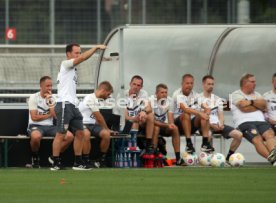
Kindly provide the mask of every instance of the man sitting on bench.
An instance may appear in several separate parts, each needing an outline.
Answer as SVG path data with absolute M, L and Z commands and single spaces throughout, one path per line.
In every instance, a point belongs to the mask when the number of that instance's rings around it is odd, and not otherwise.
M 52 96 L 52 81 L 51 77 L 47 76 L 43 76 L 40 80 L 40 91 L 31 95 L 28 102 L 29 108 L 29 122 L 27 131 L 30 138 L 30 143 L 32 154 L 32 168 L 40 168 L 40 162 L 39 164 L 40 159 L 38 154 L 40 146 L 40 142 L 43 136 L 47 136 L 54 137 L 56 133 L 56 126 L 53 125 L 53 118 L 55 118 L 54 104 L 54 99 Z M 73 140 L 73 135 L 69 130 L 63 140 L 62 145 L 61 152 L 63 152 L 70 144 Z

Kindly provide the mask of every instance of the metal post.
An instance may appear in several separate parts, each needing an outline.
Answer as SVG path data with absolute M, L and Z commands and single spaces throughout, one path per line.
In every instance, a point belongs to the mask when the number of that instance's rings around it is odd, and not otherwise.
M 101 28 L 102 30 L 101 25 L 101 0 L 97 0 L 97 42 L 100 43 L 101 43 L 101 36 L 102 32 Z
M 132 12 L 131 14 L 132 10 L 132 0 L 128 0 L 128 24 L 131 24 L 132 18 Z
M 146 24 L 146 0 L 142 0 L 142 24 Z
M 227 0 L 227 24 L 230 24 L 231 22 L 231 0 Z
M 5 3 L 5 28 L 6 30 L 9 26 L 9 0 L 6 0 Z M 5 35 L 5 43 L 8 44 L 9 44 L 9 41 L 6 37 Z
M 49 40 L 51 45 L 54 45 L 55 43 L 55 0 L 50 0 L 49 11 L 50 15 L 49 26 L 50 34 L 50 38 Z M 53 55 L 55 51 L 54 48 L 51 48 L 50 65 L 50 70 L 52 78 L 54 76 L 54 72 L 53 69 L 54 71 Z
M 203 3 L 203 15 L 204 21 L 203 19 L 204 24 L 207 24 L 208 22 L 208 0 L 204 0 Z
M 236 23 L 236 0 L 232 0 L 232 23 Z
M 187 24 L 191 24 L 191 0 L 187 0 Z
M 49 21 L 50 29 L 50 43 L 51 45 L 55 44 L 55 0 L 50 0 L 50 23 Z

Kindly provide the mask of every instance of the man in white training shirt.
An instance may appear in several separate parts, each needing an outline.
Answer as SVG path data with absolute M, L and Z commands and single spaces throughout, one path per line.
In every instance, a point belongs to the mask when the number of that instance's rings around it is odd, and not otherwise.
M 240 80 L 240 89 L 232 93 L 232 107 L 233 119 L 235 126 L 239 128 L 243 133 L 244 137 L 254 145 L 258 153 L 265 158 L 272 164 L 276 166 L 276 144 L 274 131 L 271 128 L 270 124 L 265 121 L 265 118 L 263 113 L 266 109 L 266 102 L 262 96 L 257 92 L 255 91 L 256 83 L 255 75 L 246 73 L 248 74 L 244 74 Z
M 275 133 L 276 133 L 276 73 L 274 73 L 272 79 L 272 81 L 273 89 L 269 91 L 264 94 L 264 97 L 267 103 L 267 120 L 271 125 L 271 126 Z
M 74 145 L 75 161 L 73 166 L 73 170 L 88 170 L 92 169 L 86 166 L 85 166 L 82 160 L 82 150 L 84 134 L 83 129 L 82 116 L 79 110 L 76 106 L 78 100 L 76 96 L 76 88 L 78 80 L 77 73 L 77 65 L 78 65 L 89 58 L 99 49 L 104 49 L 107 47 L 104 45 L 97 45 L 94 47 L 81 54 L 81 50 L 80 45 L 76 44 L 70 44 L 66 46 L 66 54 L 67 60 L 62 61 L 58 75 L 57 80 L 58 96 L 56 105 L 55 110 L 57 117 L 57 133 L 54 140 L 53 145 L 53 155 L 54 163 L 52 168 L 51 166 L 51 170 L 60 170 L 61 168 L 60 151 L 63 138 L 69 128 L 75 133 Z
M 99 85 L 95 92 L 86 96 L 79 106 L 80 111 L 83 117 L 84 131 L 85 139 L 82 152 L 84 161 L 86 165 L 91 165 L 90 160 L 90 156 L 91 144 L 90 139 L 91 135 L 101 138 L 100 145 L 100 152 L 99 165 L 95 165 L 95 167 L 102 167 L 100 168 L 106 167 L 106 155 L 108 151 L 110 144 L 110 137 L 113 131 L 109 129 L 99 109 L 104 107 L 104 101 L 110 97 L 113 92 L 113 88 L 111 84 L 107 81 L 102 81 Z
M 174 148 L 176 160 L 176 165 L 180 166 L 185 165 L 186 165 L 183 159 L 181 158 L 180 153 L 180 138 L 178 129 L 174 122 L 173 112 L 171 103 L 172 103 L 171 99 L 168 98 L 168 89 L 167 85 L 161 83 L 156 86 L 156 89 L 155 96 L 151 97 L 150 100 L 154 114 L 155 119 L 154 122 L 153 144 L 155 150 L 157 149 L 158 141 L 158 137 L 159 135 L 164 136 L 171 136 L 172 138 L 172 143 Z
M 227 139 L 233 138 L 232 142 L 231 142 L 229 151 L 226 157 L 226 160 L 229 161 L 230 156 L 235 153 L 235 152 L 240 145 L 243 135 L 240 131 L 228 125 L 224 124 L 223 106 L 223 102 L 221 98 L 220 98 L 216 95 L 211 92 L 213 92 L 215 80 L 214 80 L 213 76 L 209 75 L 207 75 L 202 78 L 203 90 L 203 91 L 204 92 L 200 93 L 201 102 L 205 104 L 211 110 L 209 122 L 210 124 L 210 129 L 212 133 L 221 133 L 224 138 Z
M 214 148 L 210 144 L 208 140 L 209 134 L 209 121 L 210 109 L 206 108 L 202 111 L 198 100 L 199 96 L 193 89 L 194 81 L 194 77 L 190 74 L 184 74 L 182 78 L 181 88 L 177 89 L 173 94 L 173 104 L 175 123 L 178 126 L 180 134 L 185 134 L 186 138 L 186 151 L 191 154 L 195 152 L 193 144 L 191 140 L 191 135 L 195 133 L 196 131 L 200 129 L 202 134 L 203 139 L 201 147 L 201 151 L 208 152 L 213 152 Z
M 40 161 L 39 154 L 40 142 L 43 136 L 50 136 L 54 137 L 57 131 L 56 126 L 53 125 L 53 118 L 55 118 L 54 106 L 52 94 L 52 81 L 51 77 L 47 76 L 40 77 L 40 91 L 31 95 L 28 101 L 29 111 L 29 122 L 27 131 L 30 138 L 30 143 L 32 155 L 32 168 L 40 168 Z M 69 130 L 66 135 L 62 141 L 61 148 L 62 153 L 70 144 L 73 140 L 73 135 Z
M 154 125 L 154 117 L 150 103 L 148 101 L 148 93 L 144 90 L 142 89 L 143 85 L 143 79 L 140 75 L 136 75 L 131 78 L 130 85 L 130 89 L 126 90 L 124 94 L 125 94 L 125 98 L 127 101 L 127 107 L 125 113 L 125 119 L 129 121 L 133 122 L 132 128 L 134 129 L 138 129 L 140 130 L 145 128 L 146 132 L 146 145 L 145 147 L 147 152 L 153 152 L 152 142 L 152 138 Z

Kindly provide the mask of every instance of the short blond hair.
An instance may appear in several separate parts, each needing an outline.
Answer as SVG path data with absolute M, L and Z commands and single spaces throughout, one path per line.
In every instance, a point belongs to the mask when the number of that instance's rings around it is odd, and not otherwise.
M 254 75 L 249 73 L 246 73 L 241 77 L 240 82 L 240 87 L 242 87 L 247 80 L 252 77 L 256 77 Z
M 98 89 L 103 89 L 109 92 L 113 92 L 113 88 L 110 82 L 106 81 L 104 81 L 100 83 L 98 87 Z

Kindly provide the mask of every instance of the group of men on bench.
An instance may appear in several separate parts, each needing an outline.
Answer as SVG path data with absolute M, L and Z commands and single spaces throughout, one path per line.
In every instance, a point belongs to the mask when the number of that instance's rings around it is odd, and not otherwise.
M 171 100 L 168 96 L 168 87 L 164 84 L 157 85 L 155 95 L 149 98 L 147 92 L 143 89 L 143 78 L 138 75 L 131 77 L 130 88 L 124 92 L 125 104 L 125 119 L 132 122 L 132 129 L 144 130 L 146 140 L 144 148 L 147 153 L 156 153 L 157 149 L 157 139 L 159 135 L 171 136 L 176 158 L 176 165 L 183 166 L 185 162 L 180 155 L 180 134 L 186 136 L 186 151 L 193 154 L 195 150 L 190 136 L 198 130 L 202 136 L 201 151 L 213 153 L 214 149 L 211 144 L 211 132 L 221 133 L 226 139 L 233 138 L 227 157 L 227 161 L 239 146 L 243 136 L 255 146 L 258 153 L 276 166 L 276 143 L 275 139 L 276 111 L 275 101 L 276 89 L 276 74 L 273 75 L 273 89 L 265 94 L 265 99 L 255 91 L 256 83 L 254 75 L 250 74 L 243 75 L 240 81 L 240 89 L 232 93 L 232 111 L 235 128 L 225 125 L 224 121 L 222 100 L 212 93 L 214 86 L 214 78 L 208 74 L 202 78 L 203 92 L 199 94 L 193 91 L 194 77 L 190 74 L 185 74 L 182 78 L 181 87 L 174 92 Z M 58 77 L 58 92 L 56 100 L 52 93 L 52 79 L 46 75 L 40 79 L 40 92 L 31 95 L 29 102 L 30 116 L 28 131 L 31 138 L 32 160 L 33 167 L 39 167 L 39 144 L 42 136 L 55 136 L 53 143 L 53 154 L 48 158 L 52 165 L 51 170 L 59 170 L 63 169 L 61 162 L 60 155 L 74 139 L 73 147 L 75 155 L 74 170 L 89 170 L 93 167 L 106 167 L 106 154 L 110 144 L 110 136 L 117 133 L 109 129 L 99 110 L 103 101 L 110 97 L 113 92 L 113 86 L 107 81 L 101 82 L 95 92 L 87 95 L 78 106 L 76 95 L 77 73 L 78 65 L 90 57 L 98 50 L 106 50 L 106 45 L 97 45 L 82 54 L 78 44 L 70 44 L 66 46 L 67 60 L 62 61 Z M 100 147 L 101 155 L 94 164 L 90 162 L 90 152 L 91 148 L 90 135 L 101 137 Z M 268 112 L 267 120 L 265 120 L 264 112 Z M 53 118 L 56 118 L 56 126 L 53 125 Z
M 166 136 L 172 136 L 172 143 L 177 161 L 175 165 L 186 165 L 180 155 L 180 134 L 185 134 L 187 143 L 186 150 L 189 154 L 195 152 L 191 139 L 191 135 L 199 129 L 203 137 L 203 141 L 201 150 L 207 152 L 211 152 L 215 150 L 210 143 L 210 131 L 213 133 L 221 133 L 225 139 L 233 138 L 226 159 L 237 150 L 243 137 L 243 133 L 239 130 L 224 124 L 223 107 L 220 98 L 213 94 L 214 82 L 214 78 L 209 75 L 204 76 L 202 80 L 203 92 L 198 94 L 193 91 L 193 75 L 185 74 L 182 79 L 182 87 L 174 92 L 172 99 L 168 97 L 168 87 L 164 84 L 157 84 L 154 96 L 149 97 L 146 91 L 142 89 L 143 85 L 143 78 L 137 75 L 133 76 L 130 82 L 130 89 L 126 90 L 124 95 L 127 100 L 127 106 L 125 112 L 125 119 L 131 121 L 133 124 L 132 128 L 141 130 L 145 129 L 146 147 L 147 152 L 154 153 L 158 152 L 157 145 L 159 135 Z M 104 80 L 99 86 L 94 93 L 87 95 L 79 105 L 79 109 L 83 117 L 84 131 L 84 138 L 82 150 L 82 159 L 87 166 L 96 167 L 106 167 L 105 159 L 110 143 L 110 136 L 116 133 L 109 129 L 99 109 L 103 105 L 99 102 L 106 100 L 112 94 L 113 90 L 112 85 L 108 82 Z M 40 79 L 40 91 L 30 96 L 29 101 L 29 121 L 28 132 L 31 138 L 30 142 L 32 153 L 32 164 L 34 168 L 39 167 L 39 147 L 42 136 L 55 136 L 56 132 L 56 126 L 52 123 L 55 117 L 54 102 L 52 95 L 52 81 L 49 76 L 45 76 Z M 258 152 L 265 158 L 269 158 L 270 152 L 274 153 L 275 145 L 274 132 L 270 130 L 262 132 L 264 127 L 261 127 L 263 138 L 254 139 L 254 129 L 244 134 L 244 136 L 255 145 Z M 100 145 L 101 155 L 98 160 L 92 163 L 90 159 L 91 144 L 90 139 L 91 135 L 100 137 L 101 140 Z M 268 105 L 268 119 L 275 131 L 275 121 L 272 116 L 275 116 L 275 104 L 272 96 L 276 93 L 273 90 L 265 94 Z M 61 153 L 73 142 L 74 138 L 73 134 L 74 130 L 68 131 L 63 139 Z M 241 89 L 233 95 L 233 102 L 237 102 L 237 97 L 241 97 Z M 203 98 L 205 102 L 198 108 L 197 102 L 199 97 Z M 274 87 L 276 85 L 276 74 L 273 78 Z M 258 96 L 255 105 L 259 105 L 260 100 Z M 49 157 L 49 161 L 53 163 L 52 157 Z M 237 105 L 246 105 L 241 102 Z M 246 83 L 247 79 L 240 84 Z M 262 149 L 262 144 L 266 142 Z M 250 79 L 254 78 L 254 76 L 248 78 Z M 247 99 L 248 102 L 253 100 Z M 240 113 L 237 117 L 241 117 Z M 244 131 L 248 131 L 246 127 Z

